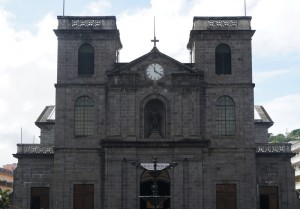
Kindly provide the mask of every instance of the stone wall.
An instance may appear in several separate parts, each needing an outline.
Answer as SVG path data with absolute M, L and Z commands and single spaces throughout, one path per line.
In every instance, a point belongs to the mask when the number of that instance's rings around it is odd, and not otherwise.
M 256 160 L 256 181 L 259 186 L 278 186 L 278 200 L 279 208 L 290 208 L 297 209 L 300 205 L 300 201 L 296 193 L 295 188 L 295 179 L 294 181 L 295 174 L 290 162 L 290 158 L 294 155 L 291 153 L 284 154 L 274 153 L 268 153 L 270 154 L 264 153 L 266 154 L 258 154 Z
M 18 167 L 14 171 L 14 191 L 13 201 L 15 205 L 20 208 L 30 208 L 30 204 L 31 198 L 30 199 L 31 191 L 31 187 L 45 187 L 50 188 L 50 199 L 52 199 L 53 189 L 53 154 L 45 155 L 35 155 L 30 155 L 32 156 L 27 155 L 18 158 Z M 50 200 L 50 208 L 53 208 L 52 203 Z

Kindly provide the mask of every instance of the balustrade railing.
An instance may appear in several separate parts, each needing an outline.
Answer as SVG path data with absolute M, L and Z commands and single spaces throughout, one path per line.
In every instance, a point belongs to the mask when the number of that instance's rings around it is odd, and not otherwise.
M 256 145 L 256 153 L 292 153 L 291 150 L 291 144 L 287 143 L 260 143 Z
M 17 147 L 17 153 L 20 154 L 53 154 L 54 152 L 54 147 L 51 143 L 51 145 L 47 144 L 18 144 Z M 256 145 L 256 152 L 259 153 L 292 153 L 291 150 L 291 144 L 285 143 L 261 143 Z
M 244 16 L 240 17 L 194 17 L 194 21 L 193 30 L 251 30 L 251 26 L 250 21 L 251 23 L 251 17 L 247 17 Z
M 116 24 L 116 18 L 113 16 L 97 16 L 99 17 L 93 16 L 83 16 L 79 17 L 65 16 L 59 16 L 58 18 L 59 22 L 58 29 L 64 29 L 75 30 L 79 29 L 81 30 L 90 29 L 94 29 L 99 30 L 97 29 L 106 30 L 112 30 L 117 29 Z
M 54 146 L 51 144 L 18 144 L 17 147 L 17 154 L 53 154 L 54 152 Z

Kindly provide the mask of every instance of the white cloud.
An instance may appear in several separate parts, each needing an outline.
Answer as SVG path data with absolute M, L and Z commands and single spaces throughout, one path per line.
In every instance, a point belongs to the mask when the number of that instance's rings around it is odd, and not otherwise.
M 11 155 L 14 153 L 16 153 L 17 149 L 17 147 L 15 143 L 10 143 L 6 141 L 1 140 L 0 147 L 1 156 L 0 163 L 0 167 L 2 167 L 2 165 L 9 164 L 15 162 L 17 162 L 15 158 Z
M 0 115 L 2 120 L 0 120 L 0 135 L 1 143 L 0 152 L 2 157 L 6 153 L 10 153 L 8 158 L 0 158 L 0 164 L 9 163 L 8 159 L 15 162 L 17 160 L 12 158 L 11 153 L 16 153 L 16 143 L 20 143 L 20 130 L 23 126 L 23 143 L 32 143 L 33 134 L 37 139 L 40 131 L 35 127 L 34 122 L 45 106 L 54 103 L 54 86 L 56 75 L 56 49 L 57 43 L 53 28 L 56 28 L 57 21 L 53 14 L 48 14 L 36 24 L 38 33 L 34 34 L 28 31 L 16 31 L 10 25 L 9 18 L 9 14 L 1 11 L 0 16 L 1 27 L 4 27 L 0 34 L 0 42 L 1 48 L 6 50 L 0 50 L 0 57 L 5 58 L 1 60 L 0 76 Z
M 145 8 L 135 12 L 127 11 L 118 16 L 118 26 L 121 32 L 121 36 L 124 48 L 121 52 L 121 58 L 128 61 L 150 50 L 152 45 L 150 42 L 153 36 L 153 16 L 156 16 L 156 26 L 157 38 L 161 41 L 157 44 L 162 52 L 166 52 L 180 60 L 189 61 L 186 48 L 190 31 L 192 27 L 192 22 L 193 16 L 244 16 L 244 2 L 240 0 L 229 0 L 225 1 L 217 0 L 167 0 L 163 1 L 159 0 L 151 0 L 151 8 Z M 275 0 L 271 2 L 263 0 L 251 0 L 247 2 L 247 15 L 253 15 L 252 24 L 252 28 L 257 31 L 253 38 L 253 52 L 258 56 L 278 56 L 285 54 L 296 52 L 300 52 L 300 42 L 298 41 L 300 34 L 300 28 L 296 26 L 300 18 L 300 14 L 296 8 L 300 8 L 300 1 L 292 0 L 288 4 L 282 0 Z M 135 52 L 135 56 L 131 55 L 130 50 Z M 145 47 L 138 47 L 142 44 Z
M 287 95 L 282 97 L 276 98 L 262 105 L 266 108 L 266 109 L 270 116 L 274 122 L 274 124 L 269 130 L 270 133 L 278 134 L 281 133 L 286 133 L 286 131 L 292 131 L 292 130 L 300 128 L 300 113 L 299 109 L 300 105 L 300 94 L 294 94 L 292 95 Z
M 278 0 L 266 1 L 261 0 L 257 5 L 251 9 L 251 15 L 253 16 L 252 25 L 254 26 L 253 29 L 257 30 L 254 36 L 254 51 L 257 55 L 266 56 L 275 55 L 279 56 L 285 54 L 300 52 L 300 41 L 299 43 L 300 28 L 296 26 L 299 25 L 299 21 L 300 15 L 299 11 L 300 5 L 300 1 L 296 0 L 290 0 L 287 2 L 283 0 Z
M 8 107 L 7 109 L 8 105 L 6 101 L 4 100 L 0 100 L 0 118 L 5 118 L 2 116 L 4 116 L 8 109 Z M 1 127 L 0 130 L 1 132 Z
M 185 62 L 189 62 L 189 53 L 186 47 L 188 42 L 189 32 L 192 27 L 192 19 L 189 14 L 185 14 L 183 11 L 189 13 L 190 10 L 184 10 L 186 1 L 182 0 L 175 1 L 167 0 L 166 1 L 152 0 L 151 3 L 152 7 L 143 9 L 133 13 L 127 11 L 119 15 L 117 24 L 120 31 L 123 48 L 121 51 L 121 61 L 130 61 L 148 52 L 152 49 L 153 45 L 151 41 L 154 37 L 154 15 L 156 22 L 156 37 L 159 41 L 157 44 L 158 49 L 162 52 L 181 61 Z
M 110 8 L 111 5 L 109 1 L 107 0 L 103 0 L 99 1 L 93 1 L 88 4 L 84 9 L 80 15 L 87 15 L 91 16 L 95 15 L 95 16 L 99 15 L 99 16 L 103 15 L 104 11 L 109 8 Z
M 194 16 L 243 16 L 244 14 L 244 2 L 240 0 L 225 0 L 227 1 L 219 0 L 194 0 L 193 3 L 191 14 Z
M 0 74 L 0 91 L 2 91 L 7 90 L 10 82 L 10 76 L 7 72 L 6 74 L 2 73 L 4 74 Z
M 274 79 L 275 77 L 279 77 L 291 73 L 291 70 L 287 69 L 282 69 L 280 70 L 275 70 L 259 72 L 254 72 L 253 75 L 253 79 L 255 82 L 256 83 L 261 83 L 265 81 L 270 79 Z

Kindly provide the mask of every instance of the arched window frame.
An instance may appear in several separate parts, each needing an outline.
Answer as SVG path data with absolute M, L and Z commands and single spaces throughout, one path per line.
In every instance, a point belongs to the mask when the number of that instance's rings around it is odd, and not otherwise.
M 90 76 L 94 74 L 94 56 L 95 56 L 94 52 L 94 48 L 89 44 L 85 43 L 79 47 L 78 54 L 78 75 L 83 75 Z
M 232 73 L 231 66 L 231 51 L 230 47 L 226 44 L 220 44 L 216 47 L 215 52 L 215 73 L 218 75 L 228 75 Z
M 86 96 L 81 96 L 75 101 L 74 108 L 74 130 L 75 136 L 89 136 L 94 135 L 95 127 L 95 108 L 93 100 L 90 97 Z
M 217 99 L 215 106 L 215 113 L 216 131 L 216 135 L 221 136 L 234 136 L 236 133 L 236 122 L 235 105 L 234 101 L 231 97 L 227 96 L 222 96 Z
M 165 109 L 165 114 L 166 112 L 165 119 L 165 136 L 163 137 L 167 138 L 171 136 L 171 123 L 167 121 L 169 121 L 171 120 L 170 105 L 168 99 L 163 96 L 159 94 L 150 94 L 143 99 L 140 104 L 140 122 L 141 120 L 140 127 L 140 137 L 143 138 L 147 138 L 145 134 L 145 122 L 144 124 L 145 118 L 145 108 L 147 103 L 151 100 L 157 99 L 162 101 L 164 103 Z

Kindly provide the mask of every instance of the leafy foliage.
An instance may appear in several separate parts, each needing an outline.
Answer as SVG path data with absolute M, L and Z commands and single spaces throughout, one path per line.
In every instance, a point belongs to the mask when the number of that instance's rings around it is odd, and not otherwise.
M 269 142 L 274 143 L 282 143 L 292 141 L 300 141 L 300 129 L 296 129 L 290 132 L 285 134 L 281 134 L 281 133 L 276 135 L 270 134 L 269 135 Z
M 300 140 L 300 129 L 296 129 L 294 130 L 288 134 L 288 137 L 293 140 Z
M 3 209 L 8 209 L 9 207 L 9 203 L 10 199 L 9 198 L 10 190 L 7 190 L 3 191 L 0 187 L 0 208 Z
M 284 134 L 276 134 L 278 135 L 269 134 L 269 142 L 274 143 L 281 143 L 285 142 L 286 138 Z

